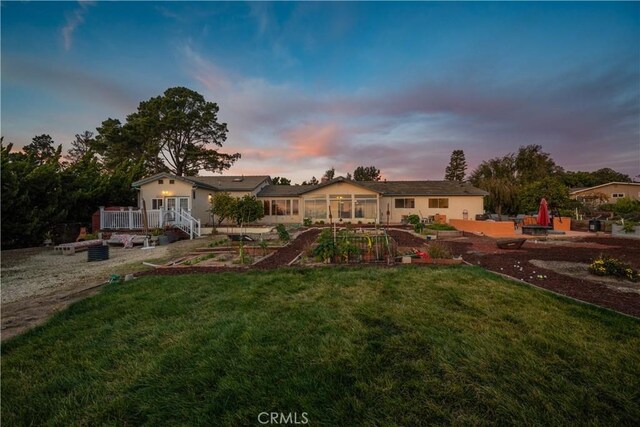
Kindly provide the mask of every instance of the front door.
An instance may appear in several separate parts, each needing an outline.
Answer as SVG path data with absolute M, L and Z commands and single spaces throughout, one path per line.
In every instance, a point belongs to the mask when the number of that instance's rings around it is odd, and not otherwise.
M 189 211 L 189 197 L 165 197 L 165 203 L 167 210 L 171 211 L 180 210 Z

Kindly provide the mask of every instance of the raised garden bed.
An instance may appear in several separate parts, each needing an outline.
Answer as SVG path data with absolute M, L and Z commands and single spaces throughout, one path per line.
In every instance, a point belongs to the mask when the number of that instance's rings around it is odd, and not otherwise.
M 539 225 L 525 225 L 523 226 L 522 227 L 522 234 L 537 236 L 546 236 L 548 232 L 548 227 L 543 226 Z

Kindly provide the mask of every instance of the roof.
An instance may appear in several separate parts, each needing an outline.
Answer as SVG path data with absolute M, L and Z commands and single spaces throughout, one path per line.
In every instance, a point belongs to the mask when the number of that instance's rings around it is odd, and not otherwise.
M 197 184 L 204 186 L 209 186 L 222 191 L 252 191 L 266 181 L 270 182 L 270 177 L 265 175 L 249 176 L 208 176 L 186 177 L 188 179 Z
M 190 183 L 197 187 L 220 191 L 250 191 L 254 190 L 264 182 L 266 181 L 270 182 L 270 177 L 265 175 L 263 176 L 178 176 L 167 173 L 159 173 L 152 176 L 144 178 L 133 183 L 132 187 L 136 188 L 159 179 L 175 179 Z
M 268 185 L 261 190 L 257 195 L 259 197 L 285 197 L 298 196 L 302 194 L 317 188 L 319 185 Z
M 275 197 L 298 196 L 340 182 L 346 182 L 378 193 L 385 196 L 484 196 L 489 194 L 485 191 L 474 187 L 469 183 L 463 183 L 448 181 L 352 181 L 342 177 L 338 177 L 329 181 L 315 185 L 297 185 L 293 186 L 279 185 L 270 185 L 262 189 L 257 197 Z
M 462 183 L 454 181 L 366 181 L 359 183 L 362 185 L 385 196 L 487 196 L 487 192 L 475 187 L 469 183 Z
M 574 188 L 570 189 L 570 194 L 573 194 L 586 191 L 590 191 L 594 190 L 611 185 L 625 185 L 640 186 L 640 183 L 630 182 L 611 182 L 603 184 L 597 186 L 589 187 Z
M 383 196 L 484 196 L 489 194 L 485 191 L 477 188 L 466 182 L 462 183 L 454 181 L 353 181 L 340 176 L 326 182 L 315 185 L 271 185 L 270 177 L 265 175 L 249 176 L 212 176 L 180 177 L 166 173 L 161 173 L 140 180 L 132 184 L 135 188 L 162 178 L 182 180 L 198 187 L 210 189 L 216 191 L 253 191 L 266 181 L 268 185 L 262 188 L 256 196 L 261 197 L 289 197 L 300 196 L 306 193 L 337 183 L 343 182 L 376 192 Z

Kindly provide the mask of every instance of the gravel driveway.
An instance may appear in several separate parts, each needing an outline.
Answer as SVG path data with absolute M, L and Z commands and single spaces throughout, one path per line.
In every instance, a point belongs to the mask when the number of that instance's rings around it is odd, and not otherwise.
M 141 262 L 163 263 L 187 253 L 196 248 L 205 246 L 211 241 L 210 236 L 194 240 L 186 240 L 148 250 L 144 250 L 139 247 L 128 249 L 111 246 L 109 260 L 88 263 L 86 251 L 69 256 L 55 253 L 52 248 L 36 248 L 2 251 L 1 268 L 2 338 L 3 340 L 47 319 L 51 314 L 73 302 L 97 292 L 96 286 L 108 280 L 111 274 L 122 275 L 146 269 Z

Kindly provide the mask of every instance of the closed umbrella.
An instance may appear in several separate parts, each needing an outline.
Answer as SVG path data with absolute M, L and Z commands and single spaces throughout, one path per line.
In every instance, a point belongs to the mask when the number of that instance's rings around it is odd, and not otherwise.
M 537 220 L 537 224 L 543 226 L 548 227 L 550 223 L 549 212 L 547 202 L 544 198 L 542 198 L 540 203 Z

